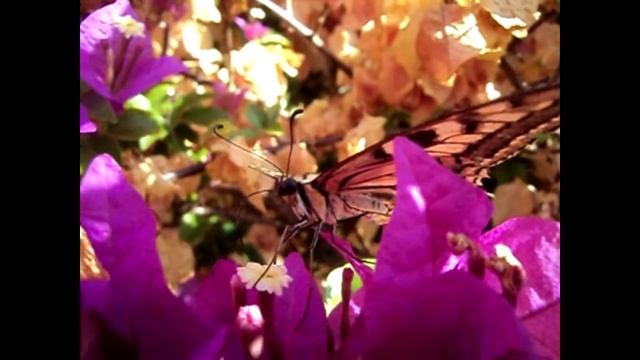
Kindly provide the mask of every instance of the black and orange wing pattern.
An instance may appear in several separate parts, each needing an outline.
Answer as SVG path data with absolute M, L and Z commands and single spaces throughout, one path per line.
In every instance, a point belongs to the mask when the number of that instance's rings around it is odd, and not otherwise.
M 449 113 L 408 130 L 391 136 L 344 160 L 312 181 L 310 185 L 328 198 L 336 218 L 341 219 L 362 215 L 370 215 L 380 223 L 386 222 L 393 208 L 396 182 L 393 155 L 392 140 L 397 136 L 404 136 L 421 146 L 442 164 L 470 181 L 477 182 L 487 175 L 487 169 L 517 154 L 539 134 L 556 129 L 560 124 L 560 86 L 559 82 L 532 88 L 476 106 Z

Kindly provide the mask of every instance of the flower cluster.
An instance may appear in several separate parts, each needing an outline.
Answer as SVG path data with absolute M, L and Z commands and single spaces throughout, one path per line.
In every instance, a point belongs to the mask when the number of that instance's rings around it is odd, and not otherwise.
M 388 126 L 399 128 L 425 118 L 444 105 L 487 100 L 506 88 L 507 80 L 495 76 L 501 55 L 532 81 L 557 69 L 559 24 L 541 24 L 534 36 L 509 49 L 512 34 L 525 27 L 503 25 L 504 19 L 519 19 L 528 26 L 540 15 L 529 3 L 501 5 L 488 2 L 384 2 L 363 0 L 294 2 L 289 10 L 307 24 L 323 19 L 309 39 L 279 34 L 264 10 L 244 2 L 182 1 L 133 2 L 118 0 L 89 14 L 80 24 L 80 132 L 93 151 L 80 181 L 81 264 L 81 358 L 192 359 L 512 359 L 559 358 L 560 266 L 560 223 L 540 217 L 512 215 L 555 214 L 555 208 L 539 209 L 527 183 L 499 184 L 493 205 L 484 191 L 449 171 L 408 139 L 399 136 L 392 145 L 398 191 L 392 218 L 383 231 L 374 269 L 359 261 L 349 241 L 324 232 L 321 236 L 351 264 L 341 273 L 340 301 L 328 314 L 319 288 L 300 254 L 293 252 L 272 267 L 223 256 L 204 274 L 180 284 L 192 270 L 195 256 L 188 257 L 178 274 L 169 274 L 160 238 L 174 239 L 192 256 L 190 247 L 179 240 L 174 203 L 203 203 L 201 178 L 167 179 L 163 173 L 194 164 L 196 157 L 208 157 L 204 170 L 214 184 L 230 184 L 246 195 L 273 186 L 273 181 L 248 167 L 262 161 L 230 147 L 207 131 L 214 122 L 227 125 L 237 145 L 252 149 L 295 175 L 316 172 L 323 164 L 321 143 L 336 136 L 333 151 L 339 161 L 384 138 Z M 315 76 L 336 76 L 317 82 L 327 89 L 313 95 L 295 128 L 289 128 L 280 112 L 303 101 Z M 261 221 L 246 236 L 270 255 L 276 251 L 277 230 Z M 536 168 L 542 185 L 553 191 L 559 172 L 547 155 Z M 103 153 L 106 142 L 117 140 L 141 142 L 118 157 Z M 298 142 L 291 152 L 279 136 L 287 133 Z M 342 61 L 353 70 L 353 76 L 329 67 Z M 262 197 L 248 200 L 262 213 L 268 213 Z M 176 73 L 188 79 L 177 85 L 162 83 Z M 518 210 L 509 208 L 516 193 L 521 200 Z M 351 288 L 357 273 L 363 287 Z M 200 72 L 184 65 L 197 62 Z M 496 228 L 484 231 L 492 218 Z M 333 52 L 335 59 L 324 58 L 325 52 Z
M 205 279 L 187 282 L 177 297 L 167 287 L 155 247 L 156 228 L 152 213 L 112 158 L 103 154 L 92 161 L 81 183 L 81 223 L 107 276 L 82 280 L 83 358 L 93 358 L 114 352 L 134 354 L 143 359 L 222 358 L 230 359 L 269 358 L 359 358 L 420 357 L 444 359 L 475 359 L 532 358 L 541 353 L 557 357 L 557 332 L 550 334 L 545 327 L 557 325 L 559 309 L 559 224 L 535 217 L 509 221 L 483 235 L 483 230 L 491 215 L 491 203 L 483 192 L 440 165 L 407 139 L 399 138 L 393 143 L 398 180 L 398 198 L 392 219 L 385 229 L 374 273 L 356 266 L 364 281 L 364 287 L 354 294 L 350 294 L 351 270 L 344 271 L 343 300 L 327 318 L 320 294 L 301 257 L 294 252 L 260 280 L 256 289 L 251 286 L 263 272 L 264 266 L 252 264 L 240 268 L 230 260 L 219 260 Z M 505 295 L 504 276 L 486 274 L 484 281 L 468 266 L 479 253 L 488 254 L 497 246 L 499 250 L 495 256 L 485 257 L 487 268 L 503 259 L 502 270 L 512 266 L 522 267 L 524 276 L 515 310 Z M 455 243 L 454 238 L 469 240 L 466 247 Z M 476 246 L 476 251 L 460 251 L 468 248 Z
M 115 108 L 121 108 L 125 101 L 149 88 L 163 80 L 167 76 L 188 70 L 179 59 L 168 56 L 155 57 L 151 41 L 145 29 L 145 25 L 133 8 L 128 0 L 119 0 L 114 3 L 106 6 L 90 14 L 80 25 L 80 78 L 94 91 L 101 96 L 111 101 Z M 89 117 L 88 109 L 81 104 L 80 109 L 80 132 L 92 132 L 97 129 Z

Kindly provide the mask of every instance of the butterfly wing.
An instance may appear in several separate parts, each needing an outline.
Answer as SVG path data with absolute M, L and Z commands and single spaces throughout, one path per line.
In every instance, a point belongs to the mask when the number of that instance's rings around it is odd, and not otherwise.
M 337 220 L 367 214 L 382 224 L 389 218 L 394 205 L 396 183 L 392 141 L 395 136 L 404 136 L 421 146 L 442 164 L 471 181 L 477 182 L 486 175 L 487 169 L 517 154 L 539 134 L 560 127 L 560 83 L 553 84 L 527 90 L 477 106 L 446 114 L 408 130 L 391 136 L 344 160 L 311 182 L 311 186 L 326 197 Z

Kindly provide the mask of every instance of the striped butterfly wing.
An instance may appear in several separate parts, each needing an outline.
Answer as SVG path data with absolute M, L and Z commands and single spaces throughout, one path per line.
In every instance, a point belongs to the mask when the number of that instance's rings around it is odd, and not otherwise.
M 333 214 L 337 220 L 364 215 L 371 217 L 379 223 L 385 223 L 391 215 L 394 205 L 396 183 L 392 141 L 395 136 L 404 136 L 421 146 L 442 164 L 470 181 L 477 182 L 487 175 L 487 169 L 517 154 L 540 133 L 557 129 L 560 124 L 560 81 L 553 84 L 530 89 L 477 106 L 449 113 L 408 130 L 391 136 L 340 162 L 333 168 L 317 177 L 310 185 L 328 199 Z

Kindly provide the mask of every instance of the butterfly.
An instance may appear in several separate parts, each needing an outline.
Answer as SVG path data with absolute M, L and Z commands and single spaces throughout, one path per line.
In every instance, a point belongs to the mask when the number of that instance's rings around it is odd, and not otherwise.
M 396 184 L 395 169 L 392 144 L 395 137 L 403 136 L 417 144 L 444 166 L 470 181 L 477 183 L 488 175 L 488 169 L 514 156 L 535 139 L 537 135 L 557 129 L 560 125 L 560 81 L 534 86 L 507 96 L 475 106 L 448 112 L 413 128 L 394 134 L 343 160 L 330 169 L 315 176 L 292 177 L 287 174 L 294 142 L 292 138 L 287 165 L 285 172 L 264 156 L 258 156 L 276 170 L 259 167 L 254 167 L 275 180 L 275 191 L 292 210 L 298 221 L 285 227 L 279 244 L 285 242 L 304 228 L 315 227 L 310 253 L 310 264 L 313 260 L 313 251 L 323 226 L 327 225 L 333 228 L 334 235 L 339 221 L 364 215 L 383 225 L 389 220 L 395 204 Z M 300 113 L 295 111 L 290 120 L 290 130 L 293 130 L 294 117 Z M 218 132 L 214 132 L 228 142 Z

